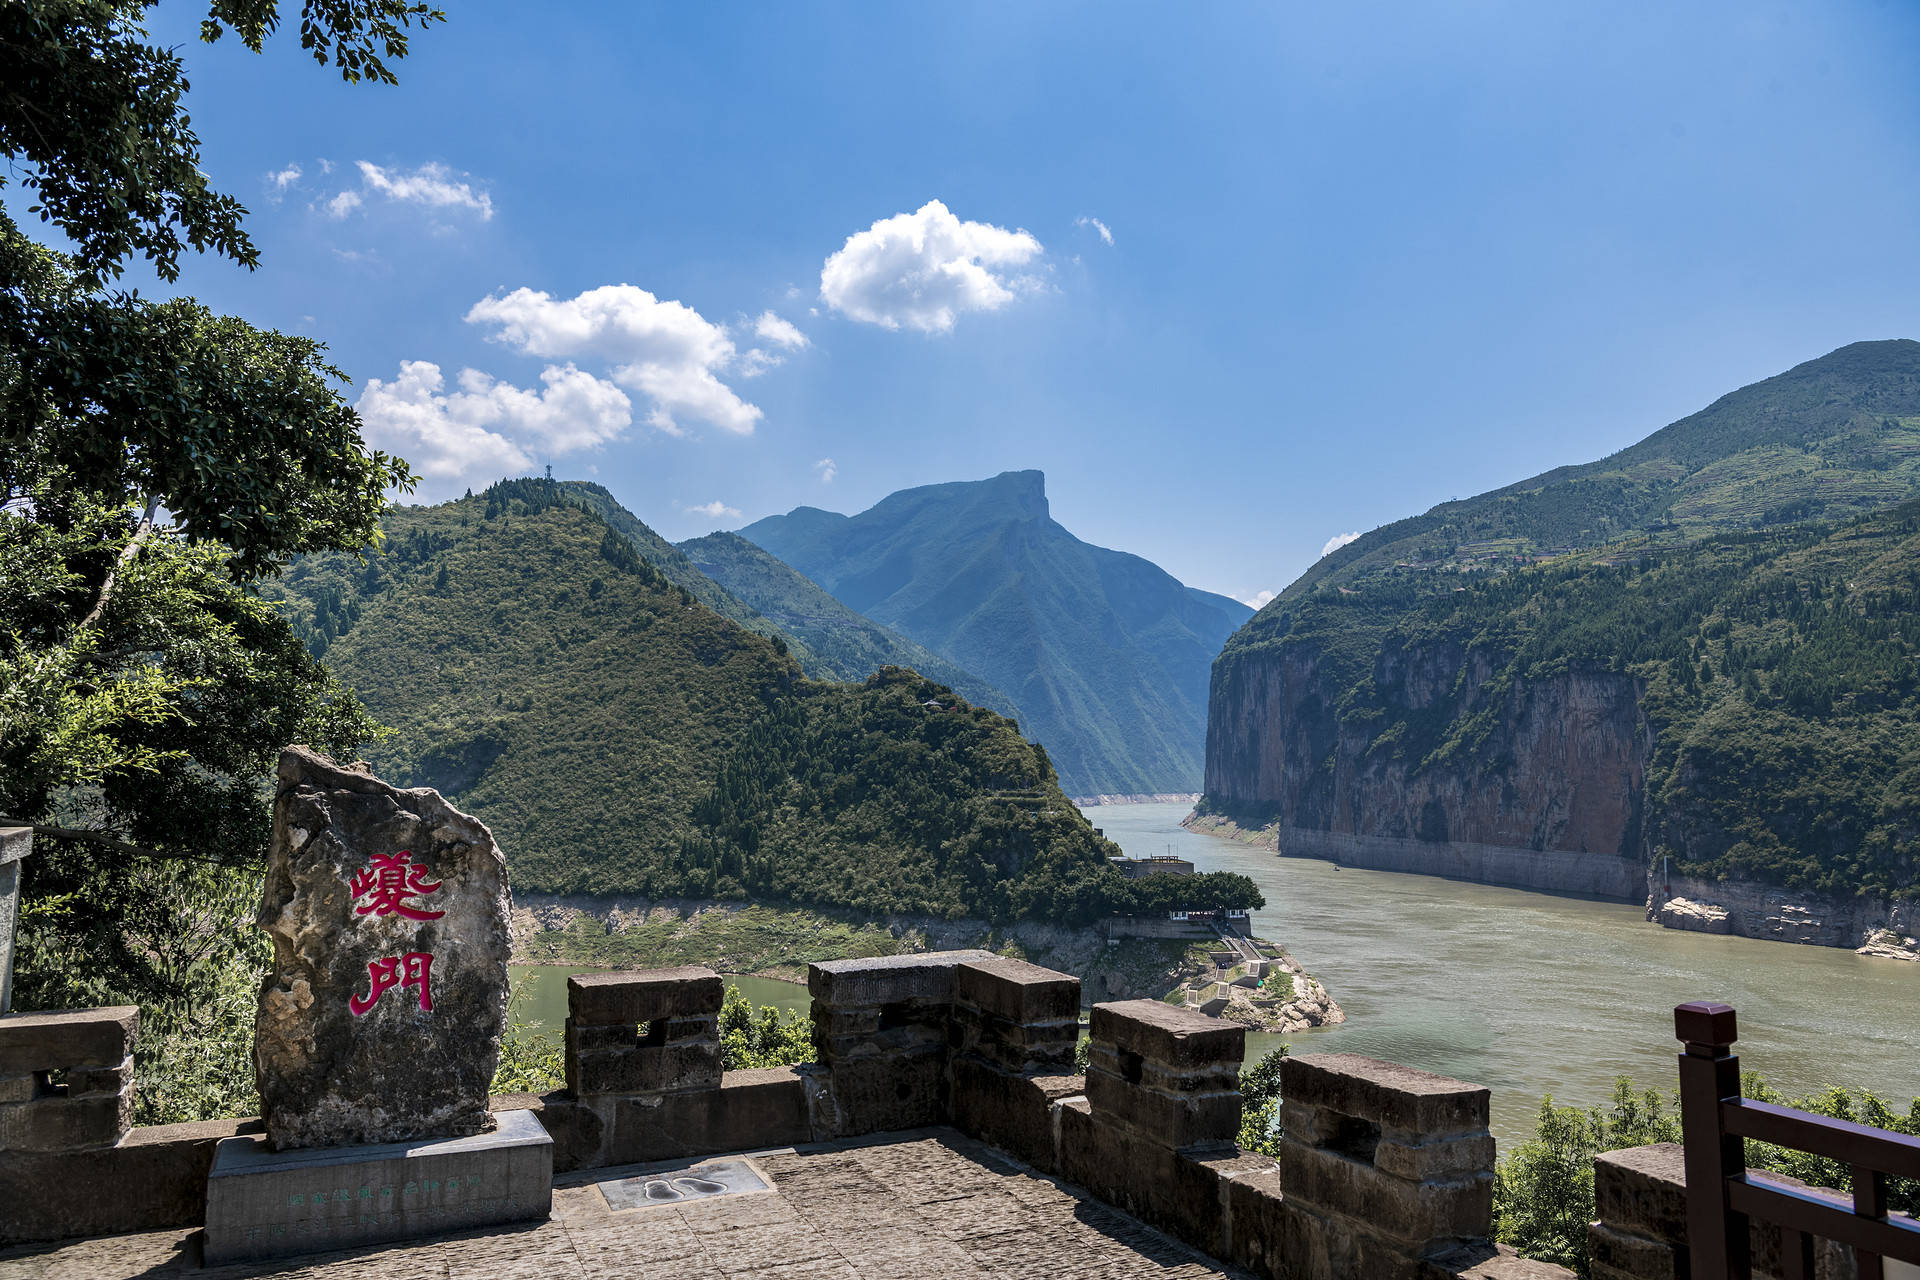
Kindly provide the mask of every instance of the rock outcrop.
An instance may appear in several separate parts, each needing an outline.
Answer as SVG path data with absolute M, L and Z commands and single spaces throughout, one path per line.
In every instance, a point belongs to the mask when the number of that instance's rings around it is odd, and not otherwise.
M 1275 836 L 1280 852 L 1333 859 L 1345 864 L 1635 900 L 1645 892 L 1639 845 L 1643 786 L 1653 735 L 1639 708 L 1639 683 L 1629 675 L 1570 671 L 1489 691 L 1486 735 L 1474 750 L 1457 752 L 1444 763 L 1425 762 L 1388 737 L 1380 720 L 1344 720 L 1317 651 L 1302 645 L 1275 655 L 1228 655 L 1216 665 L 1209 704 L 1206 803 L 1228 816 L 1282 814 Z M 1412 716 L 1473 704 L 1495 672 L 1485 655 L 1442 646 L 1381 650 L 1373 683 L 1393 690 Z
M 1913 903 L 1864 896 L 1843 899 L 1782 889 L 1778 886 L 1735 880 L 1713 882 L 1676 875 L 1665 881 L 1650 877 L 1647 918 L 1667 927 L 1813 945 L 1854 948 L 1865 954 L 1920 959 L 1920 955 L 1901 955 L 1910 948 L 1910 935 L 1920 932 L 1920 912 Z
M 257 922 L 273 937 L 274 965 L 259 994 L 254 1064 L 268 1136 L 276 1149 L 388 1142 L 479 1133 L 494 1127 L 487 1103 L 507 1009 L 510 905 L 505 862 L 486 827 L 427 789 L 402 790 L 382 783 L 362 766 L 346 767 L 296 746 L 281 755 L 269 865 Z

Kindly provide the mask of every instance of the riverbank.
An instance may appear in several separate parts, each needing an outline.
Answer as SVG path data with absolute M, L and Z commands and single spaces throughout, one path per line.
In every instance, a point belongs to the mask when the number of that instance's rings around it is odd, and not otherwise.
M 1215 975 L 1209 945 L 1185 939 L 1107 939 L 1099 929 L 1028 921 L 1002 927 L 985 921 L 904 914 L 873 918 L 854 913 L 784 904 L 523 894 L 514 897 L 513 960 L 518 963 L 630 968 L 700 964 L 725 972 L 804 982 L 809 963 L 968 948 L 990 950 L 1081 977 L 1083 1003 L 1164 996 Z
M 1072 803 L 1078 807 L 1148 804 L 1196 804 L 1200 798 L 1200 793 L 1136 793 L 1132 794 L 1106 794 L 1070 797 Z
M 1295 857 L 1318 859 L 1345 866 L 1558 893 L 1571 893 L 1624 901 L 1641 901 L 1645 895 L 1645 871 L 1636 860 L 1607 854 L 1353 834 L 1271 824 L 1249 829 L 1224 816 L 1195 813 L 1182 820 L 1187 829 Z
M 1651 928 L 1643 905 L 1352 868 L 1275 853 L 1181 827 L 1185 811 L 1172 805 L 1090 809 L 1085 815 L 1133 857 L 1170 852 L 1193 862 L 1197 871 L 1234 871 L 1251 877 L 1267 900 L 1251 917 L 1256 934 L 1277 939 L 1335 994 L 1350 1019 L 1345 1024 L 1285 1037 L 1295 1054 L 1355 1052 L 1492 1087 L 1493 1130 L 1503 1146 L 1530 1136 L 1543 1094 L 1562 1104 L 1604 1104 L 1618 1075 L 1664 1090 L 1675 1085 L 1672 1009 L 1684 1000 L 1718 1000 L 1738 1009 L 1742 1064 L 1787 1094 L 1805 1094 L 1833 1084 L 1875 1091 L 1902 1112 L 1920 1091 L 1920 986 L 1910 965 L 1838 948 L 1785 946 L 1749 939 Z M 1248 1033 L 1250 1056 L 1279 1044 L 1283 1037 Z

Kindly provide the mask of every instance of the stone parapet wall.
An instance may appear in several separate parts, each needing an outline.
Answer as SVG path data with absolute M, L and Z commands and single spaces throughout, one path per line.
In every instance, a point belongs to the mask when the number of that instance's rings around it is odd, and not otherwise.
M 822 963 L 810 971 L 817 1062 L 802 1067 L 721 1072 L 717 1022 L 723 987 L 718 975 L 703 968 L 588 974 L 569 979 L 567 1090 L 494 1099 L 494 1109 L 532 1111 L 553 1138 L 556 1170 L 576 1170 L 783 1146 L 948 1123 L 1268 1280 L 1392 1277 L 1564 1280 L 1565 1270 L 1522 1261 L 1485 1240 L 1492 1161 L 1484 1089 L 1347 1055 L 1289 1060 L 1286 1159 L 1237 1149 L 1244 1028 L 1149 1000 L 1095 1005 L 1087 1075 L 1073 1073 L 1080 980 L 981 950 Z M 259 1126 L 249 1121 L 138 1130 L 81 1151 L 46 1156 L 0 1142 L 0 1243 L 185 1225 L 202 1221 L 214 1142 Z M 81 1211 L 60 1190 L 77 1175 L 94 1188 Z M 125 1022 L 123 1054 L 131 1049 L 132 1021 Z
M 132 1052 L 139 1021 L 138 1008 L 126 1006 L 50 1013 L 16 1013 L 0 1017 L 0 1151 L 55 1153 L 110 1147 L 124 1138 L 130 1129 L 133 1081 Z

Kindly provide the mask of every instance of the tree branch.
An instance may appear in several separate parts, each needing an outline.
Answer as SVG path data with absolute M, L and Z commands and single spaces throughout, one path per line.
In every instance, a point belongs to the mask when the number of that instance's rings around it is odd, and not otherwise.
M 143 516 L 134 534 L 105 576 L 97 602 L 80 624 L 81 629 L 91 627 L 103 613 L 110 602 L 120 571 L 128 565 L 142 544 L 154 529 L 154 518 L 159 505 L 158 495 L 149 497 Z
M 0 826 L 26 826 L 38 835 L 75 840 L 90 843 L 132 856 L 155 859 L 195 861 L 218 866 L 234 865 L 216 859 L 188 853 L 171 853 L 124 842 L 102 832 L 26 822 L 0 816 Z

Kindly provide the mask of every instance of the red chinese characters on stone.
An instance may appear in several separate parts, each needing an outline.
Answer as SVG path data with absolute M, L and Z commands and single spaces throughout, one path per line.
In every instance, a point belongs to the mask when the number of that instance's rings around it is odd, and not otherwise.
M 399 957 L 389 957 L 368 962 L 370 989 L 366 997 L 352 996 L 348 1001 L 350 1012 L 356 1017 L 364 1015 L 371 1010 L 385 992 L 397 984 L 403 989 L 410 987 L 417 988 L 419 1009 L 430 1012 L 432 1008 L 429 979 L 433 957 L 431 953 L 411 952 Z
M 411 864 L 411 850 L 403 850 L 396 854 L 373 854 L 370 866 L 356 874 L 349 884 L 354 900 L 370 894 L 370 901 L 356 908 L 356 914 L 386 916 L 397 914 L 413 920 L 436 920 L 446 913 L 439 911 L 426 911 L 407 904 L 404 899 L 437 891 L 442 884 L 425 880 L 426 868 Z

